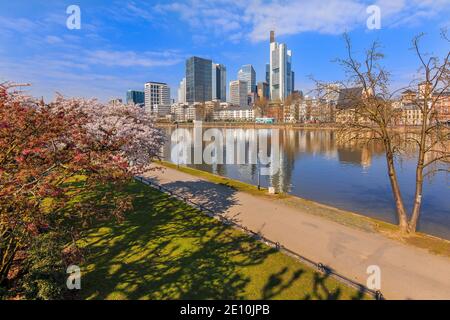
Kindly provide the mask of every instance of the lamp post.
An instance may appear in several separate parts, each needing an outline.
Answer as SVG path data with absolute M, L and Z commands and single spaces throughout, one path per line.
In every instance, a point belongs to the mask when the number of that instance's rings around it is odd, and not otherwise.
M 258 131 L 254 131 L 256 132 L 257 146 L 257 171 L 258 177 L 257 182 L 258 186 L 258 190 L 260 190 L 261 186 L 260 185 L 260 169 L 259 152 L 259 136 Z
M 261 187 L 260 184 L 260 166 L 259 161 L 259 157 L 257 154 L 258 168 L 258 189 L 259 191 Z
M 178 131 L 179 125 L 178 121 L 175 121 L 177 136 L 177 145 L 179 145 L 179 133 Z M 177 169 L 179 169 L 179 151 L 177 154 Z

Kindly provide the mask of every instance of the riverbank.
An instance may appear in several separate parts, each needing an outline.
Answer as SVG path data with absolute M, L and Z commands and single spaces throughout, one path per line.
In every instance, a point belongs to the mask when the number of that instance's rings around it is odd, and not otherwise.
M 251 122 L 208 122 L 202 121 L 202 128 L 219 128 L 250 129 L 254 128 L 261 129 L 295 129 L 302 130 L 300 129 L 309 130 L 337 130 L 341 127 L 336 123 L 322 123 L 324 124 L 316 123 L 281 123 L 267 124 Z M 194 122 L 181 122 L 177 124 L 172 122 L 158 122 L 157 126 L 161 128 L 176 128 L 177 126 L 181 128 L 194 128 Z M 392 129 L 399 132 L 420 132 L 420 126 L 399 126 Z
M 304 129 L 336 130 L 339 127 L 335 124 L 311 124 L 289 123 L 282 123 L 266 124 L 250 122 L 202 122 L 202 127 L 207 128 L 243 128 L 248 129 L 252 128 L 265 129 L 283 129 L 287 128 Z M 179 122 L 177 127 L 185 128 L 191 128 L 195 126 L 193 122 Z M 169 127 L 173 128 L 177 126 L 177 124 L 171 123 L 162 122 L 158 122 L 157 126 L 164 128 Z
M 431 235 L 420 232 L 416 232 L 414 235 L 400 236 L 398 226 L 391 223 L 370 217 L 354 212 L 337 208 L 314 201 L 305 199 L 289 194 L 281 194 L 269 195 L 264 187 L 259 190 L 256 186 L 193 168 L 182 166 L 178 166 L 167 161 L 162 161 L 159 163 L 165 167 L 175 169 L 186 173 L 209 181 L 215 183 L 228 186 L 237 190 L 245 192 L 293 207 L 301 208 L 311 214 L 322 217 L 347 226 L 356 228 L 370 232 L 379 232 L 392 239 L 427 250 L 434 254 L 445 256 L 450 258 L 450 241 Z
M 255 231 L 260 231 L 268 238 L 281 243 L 288 248 L 314 260 L 324 262 L 343 274 L 361 283 L 365 283 L 367 278 L 366 270 L 369 265 L 379 265 L 383 273 L 382 292 L 388 298 L 406 299 L 427 298 L 435 299 L 450 298 L 450 281 L 447 274 L 450 269 L 450 242 L 423 234 L 419 234 L 401 239 L 396 231 L 396 226 L 350 212 L 337 209 L 288 195 L 267 195 L 266 191 L 259 191 L 256 187 L 194 169 L 182 167 L 176 171 L 176 165 L 164 163 L 165 167 L 164 173 L 149 174 L 160 183 L 179 192 L 185 192 L 187 196 L 199 201 L 217 212 L 240 219 L 240 223 Z M 226 203 L 222 201 L 233 190 L 234 195 L 233 203 Z

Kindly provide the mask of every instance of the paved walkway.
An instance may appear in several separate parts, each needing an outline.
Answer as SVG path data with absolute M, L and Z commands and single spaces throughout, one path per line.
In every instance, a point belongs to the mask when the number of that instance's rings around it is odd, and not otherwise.
M 322 262 L 340 273 L 362 284 L 366 284 L 367 278 L 366 270 L 369 265 L 378 265 L 381 270 L 381 290 L 386 299 L 450 299 L 450 258 L 432 255 L 425 250 L 406 245 L 378 234 L 352 228 L 337 223 L 270 200 L 234 190 L 226 186 L 215 184 L 173 169 L 165 168 L 164 171 L 153 171 L 147 175 L 166 187 L 183 194 L 219 213 L 236 218 L 243 225 L 256 232 L 260 231 L 266 237 L 314 261 Z

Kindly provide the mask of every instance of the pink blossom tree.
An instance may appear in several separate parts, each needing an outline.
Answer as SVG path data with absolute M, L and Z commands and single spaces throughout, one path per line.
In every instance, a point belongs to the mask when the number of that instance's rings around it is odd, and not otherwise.
M 25 275 L 29 272 L 34 249 L 38 239 L 44 239 L 45 248 L 52 248 L 52 257 L 61 256 L 55 264 L 80 259 L 72 253 L 77 251 L 76 240 L 80 238 L 80 230 L 96 220 L 114 217 L 121 219 L 124 213 L 131 208 L 132 199 L 129 194 L 118 192 L 127 186 L 134 175 L 148 170 L 151 162 L 159 158 L 160 150 L 164 141 L 162 132 L 154 124 L 150 116 L 139 107 L 120 105 L 105 105 L 97 101 L 78 98 L 67 99 L 60 95 L 52 102 L 48 104 L 17 91 L 12 84 L 2 83 L 0 87 L 0 288 L 11 285 L 11 273 Z

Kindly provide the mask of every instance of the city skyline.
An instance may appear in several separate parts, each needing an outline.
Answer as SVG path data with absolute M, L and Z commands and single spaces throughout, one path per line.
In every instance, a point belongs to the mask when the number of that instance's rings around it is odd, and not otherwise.
M 450 0 L 79 0 L 75 3 L 70 0 L 0 0 L 0 255 L 0 299 L 4 305 L 16 301 L 147 300 L 169 318 L 289 318 L 310 301 L 349 300 L 450 300 L 450 56 Z
M 217 3 L 140 1 L 116 2 L 109 4 L 102 1 L 79 1 L 81 12 L 81 30 L 69 30 L 66 26 L 68 1 L 51 1 L 33 7 L 33 1 L 0 4 L 0 26 L 3 30 L 0 39 L 4 45 L 0 50 L 0 80 L 34 84 L 29 93 L 42 95 L 50 100 L 57 91 L 69 96 L 97 97 L 104 101 L 120 96 L 124 98 L 127 90 L 143 90 L 144 82 L 155 81 L 167 83 L 171 89 L 171 98 L 176 98 L 178 85 L 184 74 L 184 61 L 191 56 L 199 56 L 225 65 L 228 73 L 227 86 L 242 65 L 252 64 L 256 72 L 256 82 L 265 81 L 265 67 L 269 60 L 268 30 L 273 29 L 280 43 L 286 43 L 294 53 L 292 58 L 296 89 L 306 92 L 313 87 L 308 75 L 313 75 L 319 79 L 332 82 L 343 78 L 338 66 L 330 61 L 345 54 L 342 32 L 348 31 L 357 50 L 361 52 L 374 40 L 379 40 L 384 47 L 387 67 L 393 71 L 393 86 L 405 85 L 412 79 L 418 66 L 410 49 L 412 38 L 420 32 L 426 32 L 427 36 L 424 40 L 429 51 L 438 54 L 446 50 L 438 40 L 440 28 L 448 26 L 449 0 L 422 3 L 414 0 L 407 5 L 402 1 L 374 1 L 381 8 L 381 30 L 369 30 L 366 25 L 368 1 L 348 0 L 342 2 L 332 1 L 325 7 L 319 3 L 307 4 L 296 1 L 285 1 L 283 6 L 275 0 L 262 4 L 257 1 L 244 4 L 226 0 L 221 7 Z M 302 12 L 302 19 L 297 19 L 294 12 Z M 199 12 L 194 17 L 188 13 Z

